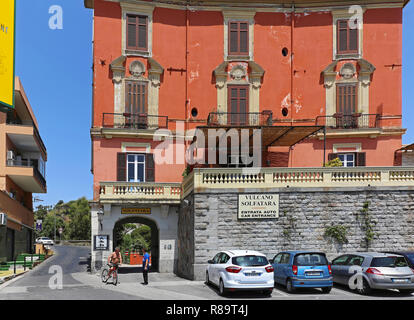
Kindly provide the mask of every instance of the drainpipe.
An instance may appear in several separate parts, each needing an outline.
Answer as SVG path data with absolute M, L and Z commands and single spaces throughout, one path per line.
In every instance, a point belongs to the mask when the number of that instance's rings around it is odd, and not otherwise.
M 188 129 L 188 107 L 189 103 L 188 90 L 188 53 L 189 55 L 188 48 L 188 31 L 189 27 L 188 6 L 189 1 L 187 1 L 186 8 L 186 22 L 185 49 L 186 50 L 185 57 L 185 67 L 186 73 L 185 94 L 185 126 L 184 137 Z M 184 143 L 185 145 L 185 140 Z
M 293 105 L 294 101 L 293 86 L 293 81 L 294 71 L 293 66 L 294 68 L 293 61 L 294 57 L 293 48 L 293 33 L 294 23 L 295 11 L 295 7 L 293 3 L 292 2 L 291 17 L 291 51 L 290 49 L 291 57 L 290 61 L 291 73 L 291 96 L 290 94 L 291 100 L 291 124 L 293 127 Z

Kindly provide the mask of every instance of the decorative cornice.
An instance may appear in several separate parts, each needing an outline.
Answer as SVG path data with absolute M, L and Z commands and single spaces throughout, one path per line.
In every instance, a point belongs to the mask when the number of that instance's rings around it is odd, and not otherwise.
M 325 68 L 322 72 L 322 73 L 324 77 L 324 84 L 325 88 L 329 88 L 335 83 L 336 75 L 337 77 L 337 72 L 335 71 L 338 61 L 334 61 Z
M 368 86 L 370 84 L 371 80 L 371 76 L 372 74 L 376 69 L 371 63 L 364 59 L 359 59 L 358 62 L 360 69 L 358 73 L 359 75 L 358 79 L 364 86 Z
M 126 57 L 122 55 L 114 60 L 110 65 L 110 68 L 113 73 L 113 82 L 118 83 L 125 77 L 125 65 Z
M 125 3 L 128 5 L 139 5 L 144 6 L 152 5 L 158 7 L 182 10 L 203 11 L 201 10 L 230 11 L 235 10 L 239 11 L 246 10 L 254 10 L 258 12 L 282 12 L 287 13 L 291 12 L 292 0 L 279 0 L 271 1 L 267 0 L 249 1 L 234 1 L 234 2 L 222 0 L 223 1 L 203 1 L 163 0 L 148 1 L 132 0 L 104 0 L 110 2 Z M 324 1 L 303 0 L 299 1 L 295 1 L 295 13 L 309 12 L 332 11 L 347 10 L 350 6 L 355 5 L 355 1 L 349 0 L 336 0 Z M 380 3 L 376 0 L 366 0 L 363 5 L 363 9 L 390 8 L 402 8 L 407 4 L 408 0 L 403 0 L 391 1 Z M 92 0 L 85 0 L 85 7 L 93 9 L 94 5 Z
M 216 87 L 221 89 L 222 88 L 223 88 L 228 76 L 227 71 L 227 67 L 229 63 L 228 61 L 223 61 L 220 65 L 216 67 L 213 72 L 215 76 L 216 80 Z

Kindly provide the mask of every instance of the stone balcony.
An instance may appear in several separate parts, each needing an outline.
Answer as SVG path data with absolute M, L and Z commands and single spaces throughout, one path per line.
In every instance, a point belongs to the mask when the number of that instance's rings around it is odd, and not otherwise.
M 331 168 L 263 168 L 259 169 L 253 168 L 196 168 L 183 180 L 183 198 L 190 194 L 193 190 L 197 192 L 207 191 L 205 189 L 254 189 L 259 192 L 274 188 L 338 188 L 373 187 L 382 187 L 401 186 L 414 187 L 414 167 L 357 167 L 349 168 L 337 167 Z
M 211 189 L 233 189 L 237 190 L 248 189 L 253 189 L 258 192 L 276 188 L 346 188 L 369 187 L 414 187 L 414 167 L 357 167 L 349 168 L 338 167 L 334 168 L 263 168 L 259 169 L 253 168 L 195 168 L 188 176 L 184 178 L 183 183 L 147 183 L 125 182 L 100 182 L 100 203 L 107 203 L 180 204 L 182 200 L 192 192 L 202 192 Z
M 126 182 L 100 182 L 100 203 L 122 203 L 163 204 L 179 204 L 181 201 L 181 183 L 148 183 Z

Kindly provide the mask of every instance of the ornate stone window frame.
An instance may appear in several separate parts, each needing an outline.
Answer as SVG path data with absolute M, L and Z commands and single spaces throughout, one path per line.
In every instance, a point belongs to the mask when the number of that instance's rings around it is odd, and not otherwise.
M 362 151 L 362 147 L 361 143 L 343 143 L 339 144 L 333 144 L 333 153 L 337 153 L 342 152 L 344 151 L 338 151 L 338 149 L 347 148 L 351 149 L 348 151 L 351 152 L 360 152 Z
M 337 54 L 337 24 L 338 20 L 349 19 L 354 16 L 354 12 L 350 13 L 348 8 L 346 9 L 332 10 L 333 24 L 333 60 L 350 59 L 361 59 L 363 56 L 363 20 L 361 26 L 358 30 L 358 53 L 342 54 Z M 363 13 L 365 12 L 366 8 L 363 8 Z M 362 16 L 362 21 L 363 19 L 363 14 Z
M 223 10 L 222 12 L 224 20 L 224 41 L 223 45 L 224 49 L 224 57 L 223 57 L 225 61 L 249 61 L 254 59 L 254 23 L 255 25 L 254 16 L 256 15 L 256 11 L 251 10 L 238 10 Z M 240 21 L 249 23 L 249 33 L 248 37 L 249 43 L 249 56 L 243 56 L 229 55 L 228 51 L 229 45 L 229 21 Z
M 347 63 L 341 68 L 343 69 L 337 71 L 336 68 L 338 61 L 332 62 L 329 66 L 324 69 L 322 73 L 324 77 L 324 84 L 326 91 L 326 108 L 325 106 L 326 116 L 331 116 L 336 113 L 336 84 L 341 83 L 357 83 L 358 93 L 358 108 L 357 110 L 364 114 L 369 114 L 369 88 L 371 80 L 371 76 L 375 69 L 374 65 L 363 59 L 359 59 L 357 63 L 359 67 L 358 78 L 344 74 L 343 70 Z M 340 80 L 336 77 L 342 73 Z
M 127 148 L 145 148 L 145 152 L 143 153 L 151 153 L 151 144 L 149 143 L 142 143 L 126 142 L 122 142 L 121 145 L 121 152 L 126 153 L 127 151 L 128 153 Z
M 129 66 L 131 77 L 125 77 L 125 68 L 126 56 L 120 56 L 111 63 L 110 66 L 113 75 L 114 91 L 114 113 L 119 113 L 121 114 L 125 112 L 125 90 L 127 81 L 132 81 L 147 82 L 147 88 L 148 92 L 147 105 L 148 115 L 158 116 L 159 100 L 159 89 L 161 82 L 161 76 L 164 70 L 160 64 L 152 58 L 148 57 L 147 59 L 151 68 L 148 69 L 148 76 L 145 78 L 145 64 L 138 60 L 132 61 Z M 149 119 L 149 125 L 151 121 L 159 121 L 156 119 Z
M 229 61 L 224 61 L 213 71 L 216 79 L 217 97 L 217 112 L 222 113 L 230 112 L 228 104 L 228 85 L 249 85 L 249 112 L 260 112 L 260 91 L 262 79 L 264 75 L 264 69 L 254 61 L 247 61 L 247 67 L 243 67 L 242 64 L 246 64 L 246 62 L 241 62 L 241 64 L 235 64 L 232 69 L 228 70 Z M 222 120 L 226 123 L 226 118 Z
M 123 55 L 129 56 L 133 56 L 152 57 L 152 45 L 153 23 L 153 12 L 155 8 L 155 4 L 151 3 L 145 4 L 135 4 L 123 2 L 120 2 L 122 13 L 122 49 Z M 127 49 L 126 42 L 127 14 L 146 16 L 148 17 L 148 32 L 147 37 L 148 47 L 147 51 L 135 50 Z

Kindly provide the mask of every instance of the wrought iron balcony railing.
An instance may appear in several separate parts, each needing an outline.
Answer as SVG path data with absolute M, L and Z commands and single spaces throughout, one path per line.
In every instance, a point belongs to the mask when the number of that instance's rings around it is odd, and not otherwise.
M 122 113 L 103 113 L 103 121 L 102 126 L 105 128 L 111 128 L 134 129 L 149 129 L 168 128 L 168 116 L 149 115 L 144 113 L 140 114 Z
M 346 129 L 369 128 L 379 128 L 379 114 L 364 114 L 356 113 L 358 114 L 346 115 L 337 113 L 331 116 L 318 116 L 316 119 L 316 125 L 323 125 L 330 128 L 335 129 Z
M 272 126 L 272 111 L 264 111 L 262 112 L 236 113 L 222 112 L 213 112 L 209 113 L 207 121 L 207 126 L 217 126 L 221 125 L 234 126 Z

